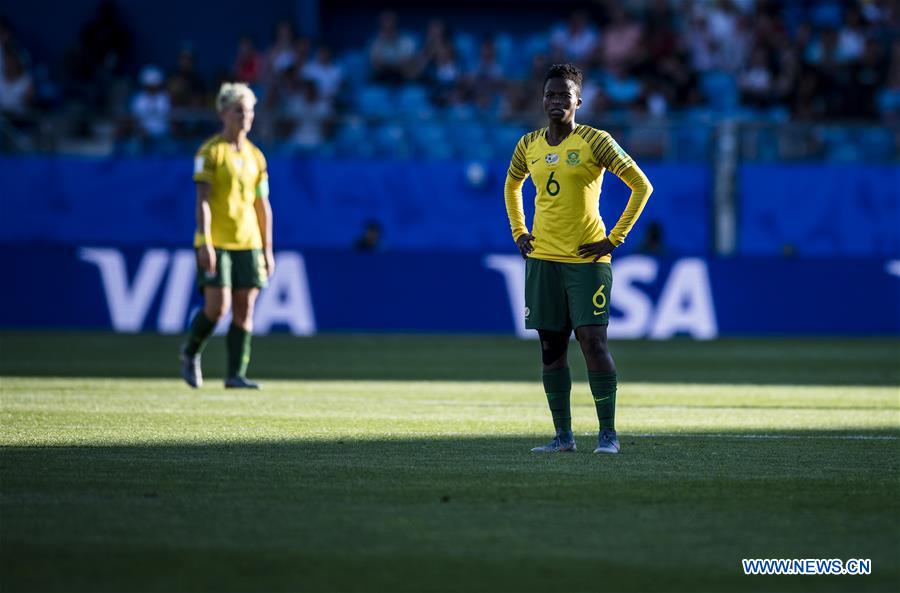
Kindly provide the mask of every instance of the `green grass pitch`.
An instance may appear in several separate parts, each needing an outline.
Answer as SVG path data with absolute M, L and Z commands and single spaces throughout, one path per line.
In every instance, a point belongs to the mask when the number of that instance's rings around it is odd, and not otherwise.
M 624 447 L 620 456 L 592 456 L 597 424 L 579 353 L 572 349 L 574 422 L 579 452 L 539 457 L 528 449 L 549 439 L 551 429 L 540 381 L 537 344 L 501 338 L 453 337 L 334 336 L 303 339 L 277 335 L 256 340 L 251 375 L 265 384 L 258 394 L 222 390 L 223 346 L 219 337 L 206 352 L 207 386 L 192 392 L 176 378 L 177 337 L 6 333 L 0 339 L 0 591 L 896 591 L 900 586 L 900 343 L 896 340 L 740 340 L 613 343 L 621 377 L 617 421 Z M 871 576 L 743 576 L 741 558 L 871 558 Z

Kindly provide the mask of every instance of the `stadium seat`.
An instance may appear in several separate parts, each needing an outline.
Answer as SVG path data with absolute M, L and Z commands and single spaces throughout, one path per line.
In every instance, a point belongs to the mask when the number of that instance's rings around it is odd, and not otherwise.
M 367 158 L 375 155 L 375 150 L 370 140 L 367 128 L 364 124 L 358 121 L 352 121 L 339 128 L 333 141 L 335 152 L 338 156 L 347 157 L 356 157 Z
M 711 108 L 715 111 L 721 113 L 735 110 L 738 106 L 738 91 L 736 82 L 734 78 L 731 74 L 724 72 L 708 72 L 701 77 L 701 85 L 704 94 Z
M 452 157 L 454 151 L 448 140 L 445 126 L 438 122 L 427 121 L 414 123 L 408 127 L 408 135 L 410 139 L 412 155 L 416 157 L 437 159 Z
M 863 158 L 868 161 L 877 162 L 889 161 L 897 156 L 894 134 L 888 129 L 876 127 L 862 129 L 860 134 L 859 143 Z
M 357 88 L 364 85 L 369 76 L 369 62 L 365 52 L 359 51 L 349 51 L 344 54 L 340 60 L 344 73 L 344 78 L 350 88 Z
M 839 127 L 826 127 L 822 133 L 822 140 L 825 147 L 826 159 L 830 161 L 841 162 L 854 162 L 860 160 L 862 156 L 862 151 L 860 150 L 858 138 L 847 129 Z
M 417 85 L 409 85 L 403 87 L 399 92 L 397 103 L 398 108 L 405 117 L 421 118 L 425 118 L 433 116 L 435 109 L 431 104 L 428 97 L 428 93 L 425 87 Z
M 358 112 L 364 116 L 376 118 L 388 118 L 394 115 L 395 109 L 389 89 L 385 87 L 374 85 L 368 85 L 361 88 L 358 92 L 356 101 Z
M 478 60 L 479 54 L 479 43 L 475 36 L 471 34 L 462 32 L 454 35 L 453 40 L 454 47 L 458 58 L 461 63 L 463 70 L 467 71 L 474 67 Z
M 376 152 L 375 158 L 407 158 L 413 155 L 413 150 L 404 128 L 401 124 L 393 122 L 389 122 L 376 127 L 373 132 L 373 138 Z

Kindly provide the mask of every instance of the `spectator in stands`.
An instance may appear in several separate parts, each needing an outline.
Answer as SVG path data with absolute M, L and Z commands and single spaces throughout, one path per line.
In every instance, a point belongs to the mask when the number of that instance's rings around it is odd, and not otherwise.
M 294 89 L 283 99 L 282 114 L 290 124 L 292 129 L 287 142 L 288 147 L 306 151 L 314 149 L 322 145 L 325 139 L 334 114 L 331 102 L 320 94 L 318 87 L 312 80 L 299 79 L 295 78 Z
M 434 64 L 426 74 L 426 79 L 430 87 L 432 101 L 437 105 L 444 107 L 461 103 L 461 88 L 462 70 L 452 46 L 446 45 L 439 49 Z
M 264 63 L 263 58 L 256 49 L 252 38 L 248 36 L 243 36 L 239 42 L 236 60 L 234 66 L 234 76 L 236 80 L 250 84 L 254 84 L 258 82 L 262 76 Z
M 290 21 L 284 20 L 278 22 L 275 33 L 275 40 L 272 46 L 268 51 L 266 62 L 267 73 L 271 77 L 277 77 L 283 72 L 293 69 L 302 62 L 298 62 L 297 46 L 295 40 L 294 28 Z
M 600 43 L 602 64 L 606 69 L 620 71 L 629 69 L 639 58 L 643 32 L 642 25 L 637 21 L 631 20 L 621 6 L 616 4 L 611 7 L 611 22 L 603 33 L 603 37 Z
M 502 92 L 505 86 L 505 76 L 503 68 L 498 60 L 495 43 L 492 39 L 484 39 L 480 45 L 479 58 L 473 68 L 467 76 L 467 84 L 473 100 L 478 105 L 485 106 L 493 103 L 497 93 Z
M 838 57 L 841 62 L 856 62 L 861 58 L 865 49 L 866 39 L 866 35 L 861 13 L 857 7 L 851 5 L 846 9 L 844 23 L 838 34 L 837 41 L 837 53 Z
M 404 82 L 412 76 L 416 51 L 416 45 L 412 38 L 398 29 L 396 14 L 392 12 L 383 12 L 380 18 L 380 27 L 370 50 L 370 63 L 375 81 L 390 84 L 398 84 Z
M 675 54 L 665 57 L 659 64 L 659 74 L 670 102 L 675 108 L 682 109 L 697 106 L 699 94 L 698 90 L 699 84 L 697 73 L 691 69 L 686 56 L 679 54 Z
M 11 45 L 4 48 L 2 59 L 2 70 L 0 70 L 0 114 L 16 122 L 18 120 L 23 122 L 29 111 L 34 106 L 34 86 L 31 78 L 19 53 Z
M 414 78 L 420 78 L 432 67 L 440 50 L 451 43 L 447 36 L 446 26 L 442 20 L 434 19 L 428 23 L 423 43 L 416 56 L 414 70 Z
M 186 48 L 179 52 L 176 69 L 169 78 L 167 85 L 170 100 L 172 108 L 196 108 L 201 109 L 206 107 L 206 84 L 195 68 L 195 60 L 193 52 Z
M 768 56 L 765 50 L 761 48 L 756 48 L 751 56 L 750 62 L 739 75 L 738 84 L 741 94 L 741 102 L 752 107 L 764 108 L 769 106 L 774 96 L 774 75 L 772 71 Z
M 301 73 L 302 78 L 312 81 L 315 85 L 319 96 L 329 102 L 333 102 L 341 87 L 343 80 L 343 70 L 341 66 L 333 61 L 331 48 L 321 45 L 317 50 L 315 59 L 302 66 Z
M 132 49 L 130 29 L 122 19 L 117 6 L 112 0 L 104 0 L 98 5 L 96 16 L 83 27 L 80 35 L 87 60 L 97 68 L 105 69 L 115 73 L 121 73 L 129 64 Z
M 779 104 L 786 106 L 790 104 L 792 95 L 796 87 L 802 66 L 801 55 L 788 37 L 780 37 L 776 53 L 777 72 L 773 87 L 775 100 Z
M 643 28 L 644 32 L 643 51 L 640 58 L 643 62 L 642 69 L 645 73 L 657 73 L 656 68 L 660 61 L 672 55 L 678 51 L 678 39 L 674 30 L 675 16 L 667 0 L 654 0 L 645 16 Z
M 706 14 L 696 13 L 691 18 L 685 36 L 685 41 L 690 57 L 690 66 L 695 71 L 702 74 L 715 68 L 715 55 L 717 43 L 709 30 Z
M 848 91 L 847 104 L 850 108 L 846 115 L 853 118 L 873 119 L 877 117 L 878 111 L 876 101 L 879 90 L 883 88 L 887 80 L 888 64 L 881 43 L 872 37 L 865 41 L 865 48 L 858 62 L 851 66 L 851 83 Z
M 168 136 L 171 105 L 169 97 L 164 87 L 164 79 L 162 71 L 153 65 L 145 67 L 141 72 L 140 77 L 142 88 L 134 97 L 131 106 L 131 112 L 137 127 L 137 131 L 142 138 L 150 141 L 163 139 Z
M 551 33 L 550 42 L 554 57 L 558 57 L 578 63 L 584 64 L 593 52 L 598 40 L 598 35 L 593 25 L 589 20 L 587 14 L 582 11 L 577 11 L 571 15 L 566 26 L 558 28 Z

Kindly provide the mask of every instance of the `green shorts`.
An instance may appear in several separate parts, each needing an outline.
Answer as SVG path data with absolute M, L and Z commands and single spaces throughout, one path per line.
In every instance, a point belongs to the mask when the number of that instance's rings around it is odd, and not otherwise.
M 525 293 L 525 328 L 555 331 L 567 331 L 586 325 L 607 325 L 609 321 L 609 309 L 612 280 L 611 268 L 609 263 L 564 263 L 528 258 L 526 262 Z
M 198 264 L 197 276 L 198 284 L 201 289 L 206 286 L 227 287 L 238 289 L 247 288 L 264 288 L 267 283 L 267 275 L 263 253 L 261 249 L 238 250 L 230 250 L 215 248 L 216 258 L 216 274 L 207 274 Z

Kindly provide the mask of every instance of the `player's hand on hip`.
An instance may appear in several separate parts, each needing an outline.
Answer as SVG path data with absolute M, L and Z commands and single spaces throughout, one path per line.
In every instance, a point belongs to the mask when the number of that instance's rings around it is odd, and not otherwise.
M 605 238 L 598 242 L 583 244 L 578 249 L 578 256 L 585 258 L 592 258 L 595 263 L 601 258 L 611 253 L 616 247 L 608 238 Z
M 524 233 L 516 239 L 516 244 L 523 258 L 527 259 L 528 255 L 534 250 L 532 243 L 535 239 L 535 237 L 528 233 Z
M 215 275 L 217 263 L 216 254 L 212 245 L 208 244 L 204 244 L 198 248 L 198 261 L 202 270 L 211 275 Z
M 264 259 L 268 277 L 271 278 L 274 273 L 275 269 L 275 261 L 273 252 L 271 248 L 266 248 L 264 251 Z

